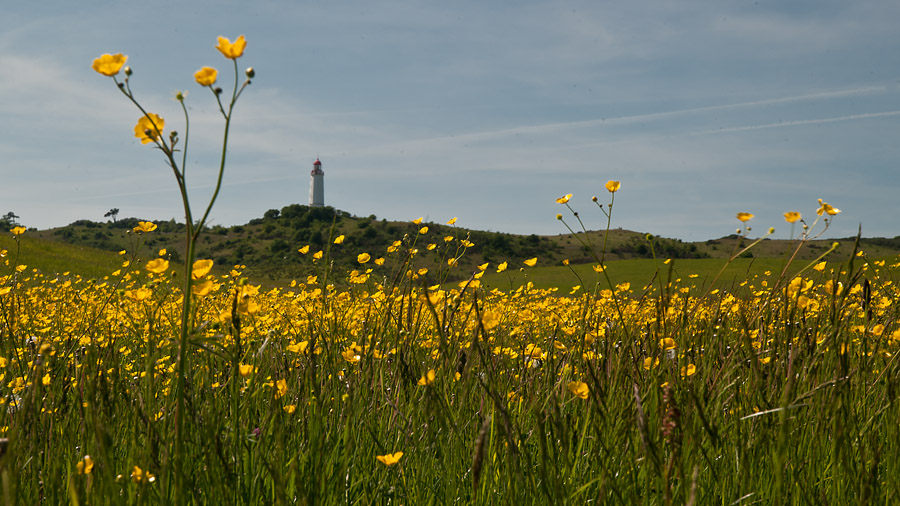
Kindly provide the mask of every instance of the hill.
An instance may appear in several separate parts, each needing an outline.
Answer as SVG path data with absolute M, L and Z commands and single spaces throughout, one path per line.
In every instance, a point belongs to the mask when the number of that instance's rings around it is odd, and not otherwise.
M 440 263 L 462 251 L 462 239 L 469 244 L 454 270 L 457 279 L 468 277 L 480 265 L 487 262 L 493 265 L 506 261 L 512 266 L 520 266 L 524 259 L 538 257 L 538 267 L 558 267 L 565 258 L 573 265 L 596 263 L 591 251 L 599 252 L 605 241 L 607 253 L 603 260 L 614 261 L 656 257 L 679 259 L 727 259 L 748 240 L 735 235 L 698 242 L 687 242 L 620 229 L 561 234 L 549 236 L 521 235 L 473 230 L 444 224 L 387 221 L 374 216 L 360 217 L 329 207 L 314 208 L 295 204 L 269 211 L 245 224 L 231 227 L 214 226 L 204 232 L 198 246 L 198 258 L 212 258 L 221 270 L 236 265 L 246 265 L 245 274 L 258 282 L 279 284 L 315 273 L 316 266 L 296 250 L 308 244 L 311 251 L 328 250 L 334 271 L 344 272 L 357 267 L 356 256 L 365 251 L 377 259 L 396 241 L 405 241 L 421 251 L 418 263 L 436 272 Z M 55 262 L 61 269 L 77 271 L 83 258 L 103 258 L 103 262 L 86 262 L 83 266 L 92 268 L 83 275 L 99 276 L 99 267 L 116 269 L 116 251 L 142 249 L 141 257 L 154 257 L 159 249 L 166 249 L 168 258 L 177 263 L 184 258 L 184 225 L 173 221 L 157 222 L 158 230 L 141 237 L 130 232 L 140 219 L 126 218 L 112 222 L 76 221 L 67 226 L 41 231 L 33 230 L 24 236 L 34 250 L 57 251 L 60 258 L 67 258 L 62 245 L 78 247 L 70 256 L 77 265 Z M 900 253 L 900 238 L 861 238 L 861 246 L 871 257 L 886 258 Z M 792 247 L 793 241 L 766 239 L 744 256 L 759 258 L 782 258 Z M 799 252 L 798 259 L 813 259 L 828 249 L 834 239 L 809 241 Z M 843 258 L 850 254 L 856 238 L 845 238 L 833 256 Z M 334 237 L 345 236 L 342 245 L 333 245 Z

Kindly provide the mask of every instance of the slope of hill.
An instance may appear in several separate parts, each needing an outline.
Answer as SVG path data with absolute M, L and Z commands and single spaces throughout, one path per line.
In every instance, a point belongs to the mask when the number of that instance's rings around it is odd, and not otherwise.
M 538 266 L 560 266 L 564 258 L 572 264 L 594 263 L 605 243 L 604 260 L 610 261 L 652 257 L 688 259 L 716 258 L 726 259 L 748 241 L 735 235 L 699 242 L 686 242 L 619 229 L 560 234 L 551 236 L 521 235 L 471 230 L 445 224 L 400 222 L 391 222 L 374 216 L 358 217 L 330 207 L 314 208 L 293 204 L 279 210 L 273 209 L 244 225 L 229 227 L 213 226 L 202 235 L 198 247 L 198 258 L 212 258 L 221 269 L 244 264 L 246 275 L 256 280 L 279 283 L 313 274 L 317 267 L 297 249 L 308 244 L 311 252 L 327 249 L 334 271 L 344 272 L 357 267 L 357 254 L 367 251 L 374 259 L 385 254 L 394 241 L 404 241 L 420 250 L 419 263 L 435 272 L 440 264 L 462 251 L 462 239 L 471 245 L 459 259 L 456 276 L 467 277 L 478 265 L 488 262 L 493 265 L 505 261 L 517 266 L 527 258 L 538 257 Z M 184 225 L 173 221 L 157 222 L 158 230 L 142 236 L 130 232 L 139 220 L 133 217 L 110 222 L 77 221 L 65 227 L 28 232 L 27 241 L 42 241 L 44 249 L 59 248 L 64 244 L 80 247 L 84 256 L 101 259 L 106 251 L 114 260 L 116 251 L 142 248 L 141 256 L 151 258 L 164 248 L 170 260 L 180 263 L 184 256 Z M 887 258 L 900 252 L 900 237 L 861 239 L 861 246 L 873 257 Z M 779 258 L 791 251 L 795 242 L 784 240 L 764 240 L 744 257 Z M 797 259 L 814 259 L 830 247 L 833 240 L 809 241 L 799 252 Z M 833 255 L 845 258 L 852 249 L 855 238 L 840 240 L 841 245 Z M 342 234 L 345 238 L 342 244 L 335 246 L 334 239 Z M 116 261 L 103 261 L 109 264 L 114 270 Z

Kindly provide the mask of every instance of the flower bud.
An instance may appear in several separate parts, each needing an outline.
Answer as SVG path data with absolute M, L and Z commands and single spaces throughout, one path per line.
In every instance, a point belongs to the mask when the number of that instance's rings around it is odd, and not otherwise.
M 133 72 L 129 65 L 124 68 L 124 72 L 126 76 L 131 76 Z
M 251 78 L 251 79 L 255 77 L 255 70 L 252 68 L 254 67 L 250 67 L 246 69 L 245 73 L 247 77 L 247 78 Z
M 595 196 L 593 196 L 592 199 L 593 202 L 597 202 L 598 198 Z
M 223 91 L 221 87 L 217 87 L 213 90 L 216 95 L 217 95 L 221 94 Z
M 185 97 L 184 93 L 181 91 L 177 91 L 175 96 L 176 100 L 181 101 L 183 101 Z
M 125 85 L 124 83 L 120 82 L 119 84 L 118 82 L 118 86 L 120 89 L 124 89 Z

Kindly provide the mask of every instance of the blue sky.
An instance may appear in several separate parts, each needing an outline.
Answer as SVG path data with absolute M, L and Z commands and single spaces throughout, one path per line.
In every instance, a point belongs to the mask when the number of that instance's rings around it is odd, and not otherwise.
M 188 176 L 196 208 L 211 194 L 221 128 L 210 93 L 193 82 L 193 73 L 204 65 L 216 66 L 227 83 L 230 64 L 214 49 L 216 37 L 245 35 L 249 44 L 239 66 L 254 66 L 258 75 L 237 106 L 224 188 L 213 214 L 213 224 L 241 224 L 271 209 L 308 201 L 309 169 L 318 155 L 325 171 L 326 203 L 357 215 L 409 221 L 422 216 L 441 223 L 456 215 L 460 226 L 515 233 L 564 234 L 554 215 L 562 210 L 554 199 L 568 192 L 589 228 L 602 228 L 606 220 L 590 206 L 591 195 L 606 199 L 605 181 L 620 180 L 612 226 L 699 241 L 734 232 L 736 211 L 754 212 L 754 232 L 776 227 L 776 238 L 789 235 L 782 213 L 793 209 L 813 218 L 819 197 L 843 210 L 827 236 L 851 236 L 862 223 L 864 236 L 900 236 L 896 199 L 900 185 L 900 36 L 896 29 L 900 6 L 896 1 L 650 1 L 632 2 L 358 1 L 76 2 L 48 0 L 10 4 L 0 21 L 0 162 L 3 184 L 0 212 L 14 211 L 25 225 L 46 229 L 80 219 L 101 220 L 108 209 L 147 219 L 183 219 L 173 177 L 159 154 L 132 137 L 139 114 L 108 80 L 90 69 L 91 60 L 104 53 L 125 52 L 134 71 L 132 87 L 145 107 L 167 119 L 167 127 L 183 130 L 174 91 L 187 90 L 192 123 Z

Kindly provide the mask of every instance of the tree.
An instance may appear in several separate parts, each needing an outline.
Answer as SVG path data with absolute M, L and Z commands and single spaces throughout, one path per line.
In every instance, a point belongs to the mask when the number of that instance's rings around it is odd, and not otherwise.
M 21 225 L 18 221 L 20 217 L 11 211 L 0 217 L 0 230 L 8 229 Z
M 111 217 L 113 221 L 114 224 L 117 220 L 117 216 L 120 210 L 117 208 L 112 208 L 103 216 L 108 218 Z

